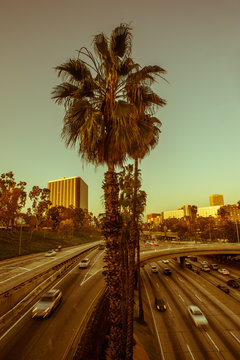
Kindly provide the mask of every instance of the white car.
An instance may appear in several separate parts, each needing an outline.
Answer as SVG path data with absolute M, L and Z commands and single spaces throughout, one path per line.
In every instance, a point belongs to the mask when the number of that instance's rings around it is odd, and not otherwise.
M 203 265 L 208 265 L 208 262 L 204 260 L 199 262 Z
M 52 250 L 49 250 L 46 254 L 45 252 L 45 256 L 49 257 L 54 256 L 56 255 L 56 251 Z
M 168 264 L 170 262 L 166 259 L 165 259 L 161 261 L 165 264 Z
M 220 268 L 219 270 L 218 268 L 218 272 L 224 275 L 229 275 L 230 274 L 228 270 L 224 268 Z
M 36 318 L 34 317 L 41 318 L 39 317 L 44 318 L 48 317 L 61 302 L 62 298 L 62 293 L 60 290 L 56 289 L 52 289 L 45 293 L 35 305 L 32 311 L 32 318 Z
M 189 305 L 188 307 L 188 311 L 190 316 L 194 323 L 196 327 L 203 327 L 207 325 L 208 323 L 207 319 L 206 318 L 203 314 L 199 307 L 198 307 L 195 305 Z
M 83 259 L 82 259 L 79 264 L 79 268 L 87 268 L 90 262 L 91 261 L 87 258 Z
M 151 271 L 154 273 L 157 273 L 158 271 L 158 269 L 156 265 L 152 265 L 151 267 Z

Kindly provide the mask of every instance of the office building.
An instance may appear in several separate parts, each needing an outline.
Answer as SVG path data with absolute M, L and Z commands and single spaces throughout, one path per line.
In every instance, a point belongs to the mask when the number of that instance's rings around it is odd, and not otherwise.
M 88 185 L 79 177 L 72 177 L 68 178 L 61 178 L 57 180 L 49 181 L 48 184 L 48 188 L 50 191 L 49 199 L 52 203 L 51 207 L 52 206 L 61 206 L 68 207 L 72 205 L 74 209 L 77 208 L 88 209 Z
M 210 206 L 220 206 L 218 205 L 223 206 L 224 204 L 223 195 L 221 194 L 213 194 L 209 196 L 209 200 Z

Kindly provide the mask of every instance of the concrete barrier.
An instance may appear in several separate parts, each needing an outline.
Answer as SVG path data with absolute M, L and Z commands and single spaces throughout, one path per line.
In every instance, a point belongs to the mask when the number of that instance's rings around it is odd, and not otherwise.
M 74 265 L 79 261 L 79 257 L 90 249 L 87 249 L 69 259 L 62 262 L 37 275 L 32 278 L 5 292 L 0 295 L 0 331 L 12 320 L 20 314 L 28 304 L 29 304 L 40 294 L 52 285 L 54 284 L 54 282 L 64 274 L 71 270 Z

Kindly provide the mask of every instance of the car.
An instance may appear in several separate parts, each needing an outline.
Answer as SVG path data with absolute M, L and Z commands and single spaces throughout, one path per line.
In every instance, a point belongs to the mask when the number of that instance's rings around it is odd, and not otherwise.
M 158 269 L 156 265 L 152 265 L 151 267 L 151 271 L 154 273 L 157 273 L 158 271 Z
M 56 251 L 52 250 L 49 250 L 46 254 L 45 252 L 45 256 L 48 257 L 55 256 L 56 255 Z
M 192 264 L 188 262 L 186 262 L 185 264 L 185 268 L 186 267 L 190 269 L 192 269 Z
M 98 250 L 104 250 L 105 248 L 104 244 L 99 244 L 98 246 Z
M 202 264 L 201 270 L 205 272 L 210 272 L 210 267 L 208 265 L 204 264 L 203 266 Z
M 219 285 L 216 286 L 224 292 L 228 294 L 229 294 L 229 288 L 228 288 L 224 285 L 219 284 Z
M 232 279 L 227 281 L 227 285 L 232 286 L 234 288 L 239 288 L 239 284 L 236 280 Z
M 208 262 L 204 260 L 199 262 L 203 265 L 207 265 L 208 263 Z
M 83 259 L 82 259 L 79 264 L 79 268 L 87 268 L 90 262 L 91 261 L 87 258 Z
M 161 298 L 155 298 L 155 306 L 158 311 L 165 311 L 167 310 L 167 306 L 165 301 Z
M 32 318 L 44 318 L 48 317 L 61 302 L 62 298 L 62 292 L 58 289 L 51 289 L 43 295 L 40 299 L 34 306 L 32 312 Z
M 198 306 L 194 305 L 189 305 L 188 307 L 188 311 L 190 316 L 194 323 L 196 327 L 203 327 L 207 326 L 208 322 L 206 318 Z
M 219 270 L 218 268 L 218 272 L 224 275 L 229 275 L 229 271 L 228 270 L 224 268 L 220 268 Z
M 161 261 L 165 264 L 168 264 L 169 262 L 169 260 L 165 259 L 164 259 Z
M 213 263 L 214 264 L 210 264 L 210 268 L 214 270 L 218 270 L 218 265 Z
M 170 269 L 168 268 L 164 268 L 163 273 L 166 275 L 171 275 L 172 273 Z
M 197 274 L 200 274 L 200 272 L 196 267 L 195 269 L 193 266 L 191 270 Z

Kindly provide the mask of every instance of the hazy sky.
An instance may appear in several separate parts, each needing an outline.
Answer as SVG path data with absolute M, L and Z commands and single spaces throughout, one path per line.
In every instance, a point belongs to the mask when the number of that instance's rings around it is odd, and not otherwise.
M 28 191 L 35 185 L 46 188 L 48 181 L 62 177 L 81 176 L 89 187 L 89 210 L 96 215 L 103 211 L 102 197 L 103 193 L 101 188 L 105 167 L 96 169 L 91 165 L 83 166 L 75 149 L 67 149 L 60 136 L 64 109 L 53 102 L 50 95 L 52 88 L 59 83 L 54 67 L 75 56 L 78 49 L 83 46 L 91 48 L 93 36 L 101 32 L 110 35 L 111 31 L 122 22 L 131 23 L 133 30 L 133 58 L 141 65 L 159 65 L 166 69 L 169 84 L 159 81 L 154 90 L 167 101 L 167 106 L 156 114 L 163 124 L 159 144 L 141 164 L 143 182 L 142 186 L 148 195 L 146 213 L 175 209 L 184 204 L 209 205 L 208 196 L 213 193 L 223 194 L 225 203 L 236 203 L 240 198 L 240 43 L 240 0 L 150 0 L 143 2 L 136 0 L 94 0 L 90 1 L 74 0 L 9 0 L 1 2 L 0 21 L 0 42 L 1 46 L 0 65 L 0 119 L 1 123 L 0 140 L 0 173 L 13 171 L 17 180 L 26 181 Z

